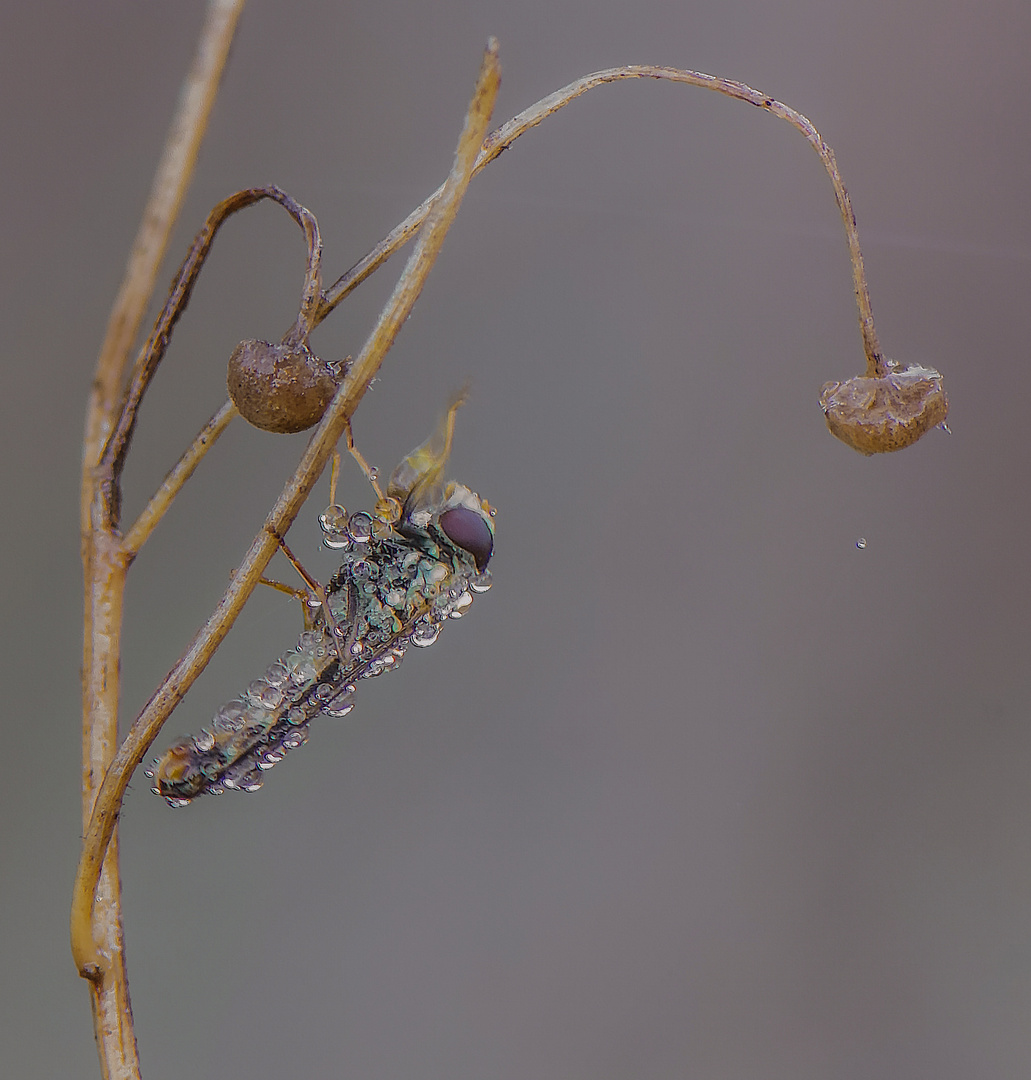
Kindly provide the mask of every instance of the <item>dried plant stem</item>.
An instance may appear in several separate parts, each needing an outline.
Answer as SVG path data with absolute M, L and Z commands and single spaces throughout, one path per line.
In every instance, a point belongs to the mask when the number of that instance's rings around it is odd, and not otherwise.
M 231 401 L 227 400 L 205 425 L 166 477 L 130 529 L 126 532 L 121 545 L 124 553 L 130 559 L 134 558 L 169 508 L 175 497 L 192 475 L 208 451 L 239 413 Z
M 671 81 L 708 89 L 749 103 L 785 120 L 801 132 L 820 158 L 830 177 L 846 232 L 868 375 L 885 376 L 887 371 L 876 334 L 854 213 L 832 151 L 808 118 L 786 105 L 742 83 L 695 71 L 648 65 L 631 65 L 596 72 L 583 77 L 537 102 L 491 133 L 485 141 L 476 161 L 474 175 L 496 158 L 520 136 L 589 90 L 601 85 L 629 79 L 648 78 Z M 439 193 L 439 189 L 413 211 L 358 263 L 327 289 L 316 319 L 318 323 L 340 302 L 414 235 Z
M 83 812 L 86 823 L 93 819 L 98 788 L 115 756 L 121 616 L 126 570 L 159 518 L 236 410 L 225 405 L 198 437 L 148 505 L 128 542 L 119 534 L 121 475 L 143 398 L 166 351 L 173 330 L 187 303 L 218 230 L 233 213 L 268 198 L 283 206 L 303 230 L 309 248 L 300 315 L 288 338 L 307 333 L 321 293 L 320 277 L 321 241 L 315 217 L 275 186 L 241 190 L 218 204 L 211 212 L 182 263 L 152 333 L 137 358 L 117 415 L 95 464 L 84 469 L 83 488 L 89 495 L 88 515 L 83 528 L 83 552 L 87 590 L 84 674 Z M 101 891 L 112 906 L 106 934 L 95 910 L 73 898 L 71 929 L 72 949 L 81 973 L 99 986 L 104 980 L 96 939 L 98 934 L 105 938 L 107 956 L 122 957 L 121 935 L 110 929 L 118 919 L 118 890 L 114 867 L 103 871 L 113 876 Z
M 329 459 L 356 406 L 367 389 L 421 291 L 466 190 L 490 117 L 500 81 L 497 44 L 490 40 L 459 142 L 453 169 L 427 219 L 404 272 L 370 336 L 348 373 L 308 446 L 301 461 L 243 560 L 216 610 L 139 715 L 115 755 L 101 785 L 87 829 L 73 895 L 72 946 L 77 965 L 85 977 L 96 978 L 104 969 L 90 930 L 90 911 L 108 844 L 113 836 L 128 779 L 147 751 L 169 714 L 207 663 L 242 608 Z
M 176 216 L 189 181 L 244 0 L 211 0 L 200 37 L 197 52 L 187 78 L 100 351 L 88 406 L 84 437 L 81 512 L 82 554 L 85 579 L 83 685 L 83 743 L 82 806 L 84 827 L 89 823 L 96 795 L 117 743 L 118 677 L 123 595 L 127 562 L 118 540 L 116 526 L 108 515 L 94 513 L 102 503 L 117 509 L 117 497 L 94 468 L 116 422 L 129 358 Z M 139 1066 L 125 966 L 116 842 L 111 844 L 103 868 L 92 918 L 84 928 L 94 949 L 105 955 L 105 966 L 91 971 L 91 1004 L 102 1075 L 109 1080 L 139 1077 Z

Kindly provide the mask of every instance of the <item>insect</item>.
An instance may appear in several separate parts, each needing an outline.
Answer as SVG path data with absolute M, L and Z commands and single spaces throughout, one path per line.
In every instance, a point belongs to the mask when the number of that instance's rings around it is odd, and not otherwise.
M 493 509 L 468 487 L 442 479 L 452 440 L 455 413 L 463 398 L 457 398 L 431 437 L 408 455 L 391 474 L 385 495 L 348 436 L 349 447 L 371 480 L 379 497 L 373 514 L 361 511 L 348 516 L 341 506 L 331 506 L 320 518 L 326 546 L 343 551 L 341 566 L 323 589 L 307 577 L 315 613 L 294 647 L 283 654 L 240 696 L 219 709 L 207 728 L 174 744 L 146 770 L 154 791 L 173 806 L 183 806 L 204 793 L 219 794 L 228 789 L 257 791 L 267 771 L 307 739 L 309 722 L 321 713 L 340 718 L 351 711 L 358 682 L 397 669 L 409 645 L 423 647 L 434 643 L 445 621 L 463 616 L 474 596 L 491 588 L 489 565 L 494 543 Z

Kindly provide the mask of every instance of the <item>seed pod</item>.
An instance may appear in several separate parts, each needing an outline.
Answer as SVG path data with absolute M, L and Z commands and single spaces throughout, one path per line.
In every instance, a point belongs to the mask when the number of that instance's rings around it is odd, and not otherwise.
M 911 445 L 932 427 L 946 423 L 948 404 L 940 372 L 916 365 L 902 369 L 895 361 L 888 361 L 889 372 L 885 377 L 857 376 L 842 382 L 827 382 L 822 388 L 820 402 L 829 429 L 834 436 L 864 455 L 895 451 Z
M 314 354 L 303 344 L 292 345 L 276 344 L 258 340 L 244 340 L 237 345 L 229 359 L 227 381 L 229 394 L 241 415 L 251 423 L 264 430 L 277 433 L 299 432 L 315 425 L 322 417 L 338 386 L 338 379 L 331 367 Z

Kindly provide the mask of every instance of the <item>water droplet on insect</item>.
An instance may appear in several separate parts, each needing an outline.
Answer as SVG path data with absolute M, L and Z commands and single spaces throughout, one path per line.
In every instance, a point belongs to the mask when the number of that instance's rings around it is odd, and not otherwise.
M 353 580 L 363 582 L 371 577 L 371 563 L 364 559 L 360 559 L 352 563 L 351 568 L 351 576 Z
M 278 661 L 267 668 L 264 678 L 270 686 L 278 687 L 288 682 L 289 673 L 285 665 Z
M 368 513 L 360 511 L 355 513 L 348 519 L 347 531 L 353 543 L 367 543 L 372 535 L 373 527 L 373 519 Z
M 299 728 L 289 732 L 284 736 L 282 746 L 287 750 L 295 749 L 303 744 L 307 739 L 307 731 L 303 728 Z
M 237 731 L 244 725 L 245 709 L 243 703 L 238 700 L 228 703 L 220 707 L 212 721 L 213 728 L 218 732 L 229 733 Z
M 318 706 L 332 699 L 336 693 L 336 689 L 331 683 L 320 683 L 311 693 L 309 697 L 312 704 Z
M 485 593 L 490 589 L 493 583 L 490 570 L 486 570 L 470 580 L 469 587 L 474 593 Z
M 322 708 L 322 713 L 328 716 L 336 718 L 345 716 L 353 710 L 354 704 L 352 693 L 346 691 L 339 694 L 325 705 Z
M 339 504 L 331 504 L 319 515 L 319 525 L 326 534 L 339 534 L 345 532 L 347 524 L 347 516 L 345 507 Z
M 427 647 L 435 642 L 439 634 L 439 627 L 432 623 L 426 622 L 419 622 L 412 631 L 411 640 L 412 644 L 417 647 Z
M 867 544 L 867 540 L 865 537 L 861 537 L 856 540 L 856 548 L 861 550 L 866 548 Z

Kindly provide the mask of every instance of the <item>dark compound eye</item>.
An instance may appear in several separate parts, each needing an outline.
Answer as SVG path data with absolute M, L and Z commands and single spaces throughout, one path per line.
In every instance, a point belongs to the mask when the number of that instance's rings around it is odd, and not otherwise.
M 486 567 L 491 557 L 493 549 L 493 537 L 488 525 L 480 515 L 467 507 L 459 506 L 444 511 L 438 518 L 439 527 L 454 544 L 473 555 L 478 571 L 482 572 Z

